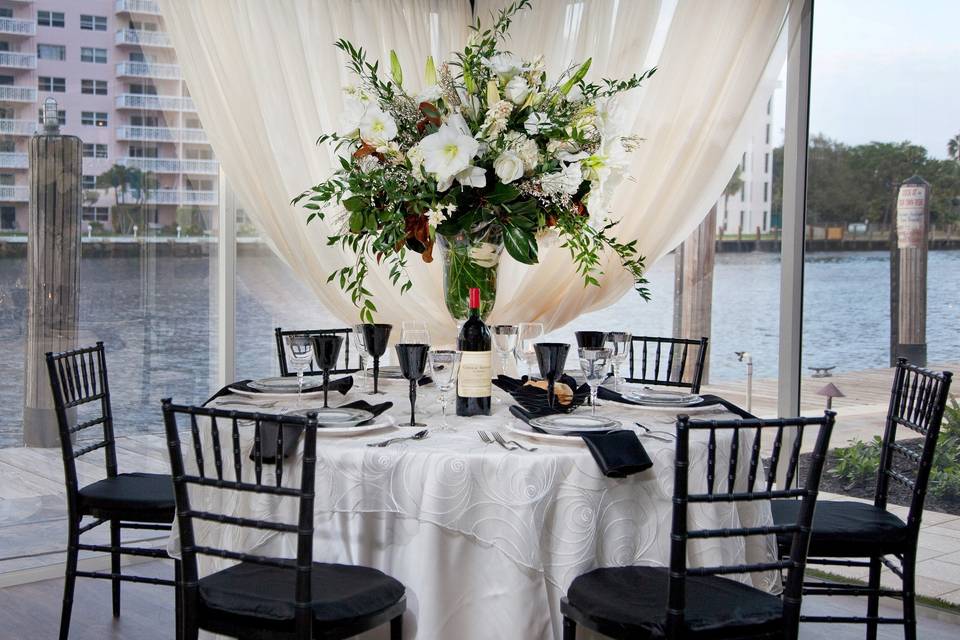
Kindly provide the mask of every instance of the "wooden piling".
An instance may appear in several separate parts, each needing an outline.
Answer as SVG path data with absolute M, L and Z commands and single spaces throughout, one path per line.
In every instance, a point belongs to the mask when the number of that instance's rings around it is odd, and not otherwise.
M 898 291 L 897 318 L 898 330 L 896 352 L 896 357 L 903 357 L 920 366 L 926 366 L 927 356 L 926 333 L 928 238 L 929 220 L 930 185 L 918 176 L 912 176 L 901 185 L 898 196 L 896 221 L 898 262 L 897 269 L 899 286 Z
M 716 220 L 717 213 L 715 205 L 703 221 L 675 252 L 675 275 L 673 337 L 696 338 L 711 335 L 712 308 L 712 290 L 715 259 L 717 233 Z M 709 379 L 709 349 L 705 358 L 702 382 L 706 383 Z

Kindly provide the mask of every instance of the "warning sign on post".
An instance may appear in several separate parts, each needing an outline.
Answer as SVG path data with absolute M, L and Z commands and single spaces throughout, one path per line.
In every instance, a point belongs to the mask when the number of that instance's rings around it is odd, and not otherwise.
M 926 235 L 927 187 L 922 184 L 905 184 L 900 187 L 897 204 L 897 228 L 898 248 L 918 248 L 923 246 Z

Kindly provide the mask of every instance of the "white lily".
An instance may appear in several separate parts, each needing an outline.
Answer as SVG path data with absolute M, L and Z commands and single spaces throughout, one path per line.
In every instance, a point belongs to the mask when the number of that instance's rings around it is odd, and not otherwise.
M 340 125 L 338 133 L 342 136 L 347 137 L 358 135 L 360 123 L 369 105 L 369 99 L 353 93 L 347 93 L 344 99 L 344 108 L 340 115 Z
M 457 174 L 455 179 L 463 186 L 468 187 L 482 188 L 486 186 L 486 178 L 484 169 L 480 167 L 471 166 Z
M 383 145 L 392 140 L 396 137 L 398 130 L 397 125 L 393 117 L 377 108 L 373 106 L 369 106 L 360 122 L 360 137 L 366 143 L 375 147 Z
M 419 144 L 423 157 L 423 169 L 437 179 L 439 189 L 444 190 L 450 186 L 454 177 L 469 167 L 472 159 L 478 150 L 479 144 L 472 136 L 464 135 L 448 124 L 443 124 L 438 131 L 425 137 Z

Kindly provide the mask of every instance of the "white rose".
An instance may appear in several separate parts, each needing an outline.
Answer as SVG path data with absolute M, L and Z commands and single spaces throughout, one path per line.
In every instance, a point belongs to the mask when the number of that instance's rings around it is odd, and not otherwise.
M 529 94 L 530 89 L 527 80 L 523 77 L 518 75 L 512 78 L 506 85 L 504 92 L 508 100 L 517 105 L 523 104 Z
M 545 114 L 537 112 L 532 112 L 528 117 L 524 123 L 524 128 L 528 135 L 535 135 L 542 129 L 546 128 L 549 122 L 548 118 Z
M 442 90 L 436 83 L 426 88 L 416 95 L 415 100 L 416 104 L 418 105 L 425 102 L 435 104 L 442 96 Z
M 525 168 L 522 160 L 516 152 L 508 150 L 503 152 L 494 160 L 493 167 L 498 178 L 505 184 L 512 182 L 522 177 Z
M 425 177 L 422 167 L 423 163 L 423 155 L 422 150 L 419 145 L 414 145 L 407 153 L 407 158 L 410 162 L 412 175 L 419 181 L 423 181 Z

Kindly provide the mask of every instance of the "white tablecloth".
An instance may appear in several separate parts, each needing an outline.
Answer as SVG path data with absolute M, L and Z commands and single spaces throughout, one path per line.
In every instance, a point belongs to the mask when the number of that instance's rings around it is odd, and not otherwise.
M 318 437 L 314 549 L 316 561 L 362 564 L 379 568 L 406 584 L 409 607 L 405 622 L 405 638 L 462 640 L 560 638 L 559 599 L 575 577 L 598 566 L 634 564 L 668 565 L 673 483 L 673 443 L 640 437 L 655 466 L 650 470 L 624 479 L 605 478 L 581 440 L 558 444 L 532 440 L 537 452 L 510 451 L 481 442 L 476 429 L 507 431 L 509 397 L 488 417 L 450 418 L 455 431 L 431 431 L 429 438 L 374 449 L 365 444 L 414 431 L 397 428 L 350 438 Z M 233 549 L 283 557 L 295 556 L 294 536 L 194 521 L 198 544 L 222 544 Z M 291 500 L 277 508 L 276 499 L 250 493 L 238 496 L 193 489 L 192 507 L 250 517 L 270 516 L 295 523 L 295 506 Z M 689 542 L 690 566 L 773 559 L 776 549 L 770 537 Z M 716 504 L 691 505 L 689 528 L 769 525 L 769 510 L 753 504 Z M 630 426 L 637 420 L 655 429 L 670 430 L 671 415 L 608 402 L 598 409 Z M 390 413 L 401 422 L 409 416 L 405 382 L 380 383 L 389 395 L 374 398 L 354 390 L 346 397 L 332 393 L 333 405 L 363 398 L 375 403 L 385 398 L 396 403 Z M 691 442 L 690 491 L 705 490 L 706 440 Z M 433 426 L 439 422 L 435 390 L 421 387 L 418 418 Z M 755 586 L 775 591 L 778 579 L 773 574 L 752 575 Z M 285 480 L 295 480 L 299 454 L 285 461 Z M 718 469 L 725 469 L 729 442 L 718 441 Z M 252 427 L 241 427 L 245 458 L 252 446 Z M 224 565 L 203 557 L 201 575 Z M 230 395 L 212 403 L 225 408 L 251 409 L 230 404 Z M 168 549 L 176 556 L 179 540 L 175 528 Z M 719 407 L 709 413 L 711 418 L 733 417 Z M 222 429 L 224 456 L 232 450 Z M 225 461 L 225 474 L 232 479 L 232 462 Z

